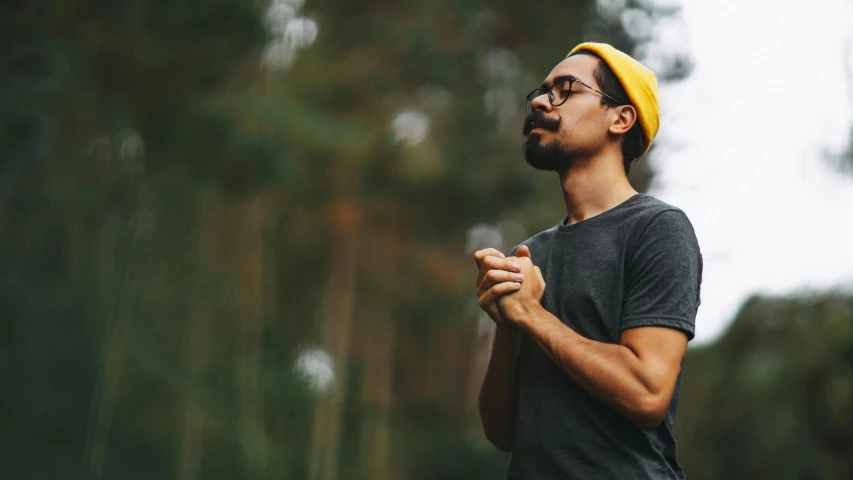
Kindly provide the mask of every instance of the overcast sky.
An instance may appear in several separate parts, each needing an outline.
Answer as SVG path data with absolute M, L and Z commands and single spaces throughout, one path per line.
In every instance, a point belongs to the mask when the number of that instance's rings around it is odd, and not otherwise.
M 651 194 L 685 210 L 694 225 L 706 261 L 701 304 L 697 319 L 696 344 L 713 340 L 723 333 L 744 301 L 752 293 L 782 294 L 838 288 L 853 289 L 853 177 L 836 174 L 822 159 L 825 150 L 841 150 L 849 135 L 853 111 L 853 100 L 844 70 L 853 62 L 853 21 L 853 0 L 713 0 L 682 0 L 682 14 L 696 68 L 686 81 L 661 87 L 662 124 L 657 153 L 651 164 L 658 172 Z

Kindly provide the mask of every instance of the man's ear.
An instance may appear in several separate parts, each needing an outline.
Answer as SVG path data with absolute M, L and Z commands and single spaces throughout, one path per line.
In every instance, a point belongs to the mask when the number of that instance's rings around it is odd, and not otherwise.
M 634 126 L 637 120 L 637 113 L 635 109 L 632 105 L 622 105 L 624 106 L 615 107 L 617 116 L 615 120 L 609 129 L 610 133 L 617 135 L 624 135 Z

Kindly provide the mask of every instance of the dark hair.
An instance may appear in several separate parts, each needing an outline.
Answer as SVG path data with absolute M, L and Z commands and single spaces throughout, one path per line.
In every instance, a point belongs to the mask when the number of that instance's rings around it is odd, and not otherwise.
M 581 50 L 573 55 L 582 54 L 590 55 L 598 59 L 598 66 L 593 73 L 593 77 L 598 84 L 602 92 L 618 100 L 620 104 L 631 104 L 621 83 L 606 62 L 593 52 Z M 627 175 L 630 170 L 631 162 L 643 155 L 643 136 L 638 117 L 633 127 L 624 135 L 622 146 L 623 164 Z M 605 106 L 617 106 L 615 103 L 603 96 L 601 102 Z

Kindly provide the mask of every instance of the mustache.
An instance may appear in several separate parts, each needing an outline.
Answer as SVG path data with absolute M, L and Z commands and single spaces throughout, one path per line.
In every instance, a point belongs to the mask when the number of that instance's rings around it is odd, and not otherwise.
M 537 110 L 525 118 L 522 135 L 527 136 L 533 128 L 543 128 L 552 131 L 556 131 L 559 127 L 560 123 L 559 119 L 548 119 L 542 111 Z

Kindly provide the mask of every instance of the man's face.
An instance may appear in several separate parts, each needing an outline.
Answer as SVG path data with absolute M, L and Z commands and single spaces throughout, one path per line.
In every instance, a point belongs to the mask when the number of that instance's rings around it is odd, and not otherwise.
M 571 167 L 574 159 L 591 155 L 599 151 L 608 140 L 608 131 L 611 120 L 607 114 L 608 110 L 602 103 L 602 97 L 594 91 L 574 81 L 566 101 L 562 105 L 552 106 L 546 92 L 531 100 L 532 115 L 525 119 L 524 132 L 527 138 L 525 145 L 525 158 L 530 165 L 538 169 L 545 170 L 562 171 Z M 599 64 L 599 59 L 590 55 L 579 54 L 568 58 L 559 63 L 543 82 L 543 88 L 547 91 L 557 79 L 568 76 L 574 77 L 590 86 L 600 90 L 599 86 L 593 77 L 593 73 Z

